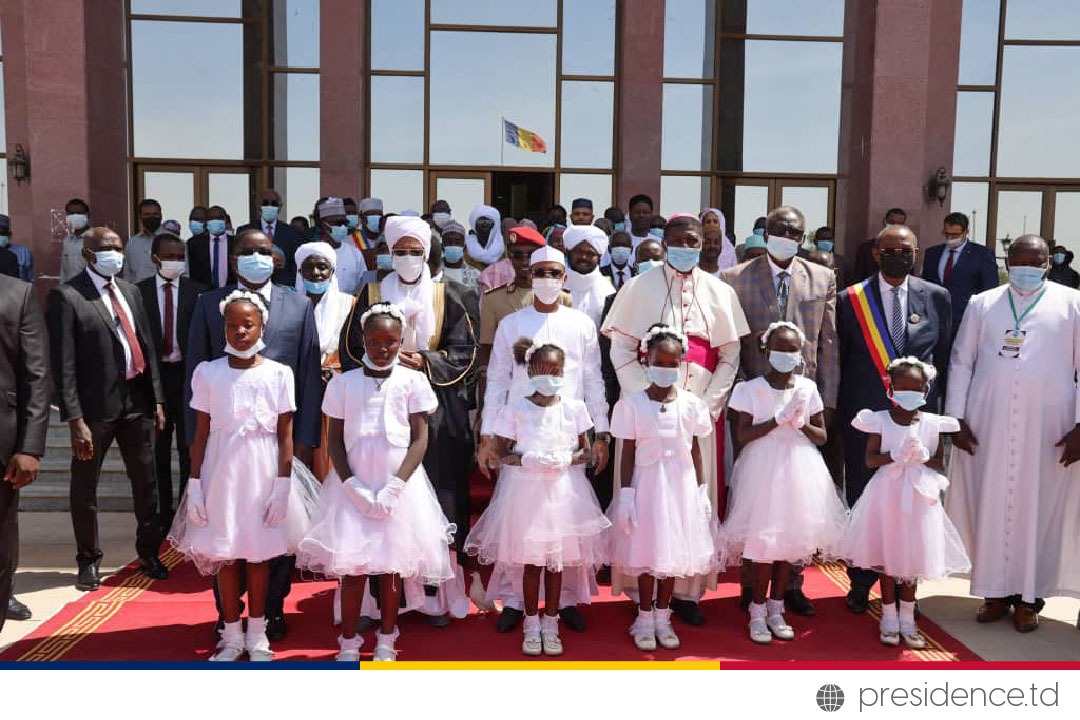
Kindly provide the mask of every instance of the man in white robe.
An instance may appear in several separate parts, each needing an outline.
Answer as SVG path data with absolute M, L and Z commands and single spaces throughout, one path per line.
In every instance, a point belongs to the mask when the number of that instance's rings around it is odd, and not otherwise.
M 1075 378 L 1080 366 L 1080 291 L 1045 281 L 1049 257 L 1047 243 L 1036 235 L 1018 237 L 1009 250 L 1010 284 L 975 295 L 968 306 L 953 347 L 945 413 L 961 420 L 961 430 L 954 439 L 946 509 L 961 533 L 972 561 L 971 594 L 985 598 L 976 619 L 989 623 L 1003 618 L 1012 606 L 1014 627 L 1022 633 L 1035 630 L 1044 597 L 1060 595 L 1080 596 L 1080 466 L 1072 464 L 1080 457 L 1080 400 Z
M 592 225 L 574 225 L 567 228 L 563 236 L 564 246 L 568 255 L 569 264 L 565 285 L 565 289 L 571 292 L 573 307 L 587 314 L 599 328 L 606 298 L 616 292 L 611 282 L 601 271 L 599 267 L 600 258 L 607 252 L 609 240 L 605 232 L 601 229 Z
M 703 228 L 697 218 L 689 215 L 672 216 L 665 229 L 664 244 L 667 254 L 665 266 L 634 277 L 617 294 L 600 331 L 611 339 L 611 361 L 616 371 L 623 397 L 642 390 L 650 385 L 639 356 L 639 342 L 653 324 L 664 323 L 675 327 L 688 336 L 690 350 L 682 364 L 681 387 L 705 401 L 715 423 L 725 408 L 739 364 L 740 338 L 749 333 L 749 327 L 735 291 L 731 286 L 697 268 L 697 261 L 703 241 Z M 677 581 L 673 607 L 681 619 L 692 624 L 704 622 L 697 604 L 706 589 L 716 588 L 716 575 Z M 716 437 L 701 444 L 702 464 L 712 503 L 716 508 L 718 479 Z M 612 570 L 612 592 L 636 591 L 635 579 L 622 576 Z

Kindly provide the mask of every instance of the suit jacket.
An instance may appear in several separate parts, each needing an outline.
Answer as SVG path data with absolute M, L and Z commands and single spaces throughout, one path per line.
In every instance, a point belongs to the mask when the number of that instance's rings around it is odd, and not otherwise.
M 927 249 L 924 258 L 922 279 L 947 288 L 951 297 L 952 305 L 952 332 L 955 336 L 971 296 L 999 286 L 999 278 L 997 264 L 990 250 L 969 240 L 954 261 L 954 266 L 947 284 L 943 281 L 939 272 L 940 261 L 947 247 L 944 243 Z
M 615 285 L 614 272 L 612 265 L 608 265 L 600 268 L 602 274 L 610 280 L 613 286 Z M 626 282 L 636 276 L 636 272 L 632 266 L 630 266 L 630 278 L 628 278 Z M 622 289 L 622 285 L 616 287 L 617 291 Z
M 290 224 L 277 220 L 275 224 L 272 239 L 274 244 L 281 249 L 285 256 L 285 268 L 275 271 L 273 282 L 290 287 L 294 285 L 296 272 L 295 253 L 302 241 Z M 245 230 L 252 228 L 262 230 L 263 226 L 261 219 L 253 219 L 251 222 L 237 229 L 238 235 Z
M 937 380 L 932 384 L 926 408 L 936 413 L 945 390 L 953 336 L 951 302 L 948 292 L 942 288 L 911 275 L 908 282 L 907 334 L 904 355 L 916 357 L 935 366 L 938 372 Z M 875 411 L 888 409 L 892 405 L 870 353 L 847 292 L 842 292 L 837 303 L 837 326 L 840 354 L 840 364 L 843 381 L 839 395 L 838 414 L 842 429 L 846 428 L 860 409 L 869 409 Z M 884 308 L 877 275 L 870 279 L 869 290 L 880 308 Z
M 604 384 L 606 397 L 610 411 L 613 412 L 615 405 L 620 398 L 621 390 L 616 371 L 611 360 L 611 340 L 606 334 L 600 333 L 598 339 L 601 355 L 601 372 Z M 601 316 L 601 326 L 608 315 L 618 291 L 605 298 L 604 305 Z
M 181 276 L 178 280 L 179 285 L 175 298 L 177 314 L 175 331 L 181 354 L 186 356 L 188 336 L 195 304 L 199 295 L 207 290 L 205 286 Z M 159 304 L 156 275 L 137 284 L 141 294 L 143 304 L 148 317 L 153 340 L 159 359 L 164 356 L 164 330 L 161 317 L 161 309 Z
M 312 305 L 306 296 L 282 286 L 275 286 L 272 290 L 268 321 L 262 338 L 266 346 L 261 355 L 293 369 L 295 386 L 294 442 L 314 447 L 320 446 L 322 418 L 321 408 L 323 388 L 321 376 L 321 351 Z M 220 302 L 237 287 L 232 286 L 204 292 L 196 301 L 192 317 L 185 355 L 187 381 L 185 385 L 186 404 L 190 407 L 192 374 L 199 363 L 223 357 L 225 345 L 224 321 L 219 308 Z M 189 437 L 194 437 L 195 414 L 189 409 L 187 416 Z
M 125 358 L 119 330 L 109 310 L 89 275 L 90 270 L 85 270 L 52 291 L 48 297 L 47 318 L 50 337 L 55 400 L 63 421 L 83 418 L 87 423 L 120 419 L 124 409 Z M 164 397 L 159 375 L 158 358 L 140 293 L 137 286 L 115 277 L 113 282 L 129 306 L 136 335 L 146 363 L 146 370 L 131 381 L 139 391 L 133 397 L 136 411 L 153 416 L 155 403 L 164 403 Z
M 6 277 L 0 277 L 0 406 L 3 410 L 0 414 L 0 467 L 5 467 L 13 454 L 24 453 L 40 457 L 44 454 L 50 408 L 49 404 L 50 382 L 47 330 L 32 284 Z
M 721 279 L 733 285 L 752 332 L 742 338 L 741 365 L 747 378 L 761 377 L 768 369 L 767 355 L 760 350 L 760 337 L 772 322 L 786 320 L 798 326 L 806 335 L 803 356 L 805 363 L 804 375 L 815 381 L 826 407 L 835 409 L 840 375 L 835 321 L 836 303 L 836 276 L 831 270 L 798 257 L 793 258 L 788 270 L 790 275 L 786 317 L 781 316 L 768 256 L 766 255 L 721 272 Z
M 187 260 L 189 277 L 194 281 L 207 288 L 215 288 L 215 280 L 212 272 L 211 251 L 211 237 L 207 231 L 190 238 L 187 242 Z M 237 278 L 231 267 L 227 268 L 227 278 L 226 285 L 231 286 L 236 284 Z M 231 257 L 234 245 L 234 236 L 227 236 L 227 256 Z

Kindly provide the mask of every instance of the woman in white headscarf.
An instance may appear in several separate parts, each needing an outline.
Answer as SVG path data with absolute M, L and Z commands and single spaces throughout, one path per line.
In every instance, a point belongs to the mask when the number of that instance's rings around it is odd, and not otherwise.
M 493 207 L 485 205 L 478 205 L 470 212 L 469 223 L 473 231 L 466 239 L 466 251 L 469 261 L 476 267 L 481 270 L 488 265 L 494 264 L 503 258 L 505 249 L 501 226 L 501 215 L 498 210 Z
M 738 264 L 737 254 L 734 246 L 726 234 L 726 219 L 722 211 L 716 208 L 707 208 L 701 214 L 699 218 L 702 224 L 707 245 L 718 237 L 720 244 L 720 250 L 717 262 L 717 269 L 714 274 Z

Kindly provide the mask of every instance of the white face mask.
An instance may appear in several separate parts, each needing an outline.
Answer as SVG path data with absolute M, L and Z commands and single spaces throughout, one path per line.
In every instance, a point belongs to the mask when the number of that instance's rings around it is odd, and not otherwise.
M 260 352 L 265 348 L 265 344 L 261 338 L 248 349 L 243 351 L 234 348 L 230 343 L 226 342 L 225 351 L 228 354 L 241 359 L 248 359 Z
M 559 301 L 562 289 L 562 282 L 560 279 L 548 278 L 538 278 L 533 280 L 532 288 L 535 298 L 539 300 L 542 304 L 551 305 Z
M 392 255 L 392 266 L 402 280 L 408 283 L 414 282 L 421 276 L 423 268 L 426 262 L 423 256 L 416 256 L 410 255 L 404 256 Z
M 949 238 L 946 239 L 946 246 L 951 249 L 955 249 L 965 242 L 966 238 L 965 236 L 961 236 L 963 237 L 953 239 Z
M 86 229 L 89 224 L 89 217 L 85 214 L 68 214 L 65 219 L 68 225 L 73 232 L 77 232 Z
M 800 243 L 798 241 L 780 236 L 769 235 L 766 242 L 767 252 L 773 258 L 782 262 L 791 259 L 797 254 Z
M 361 359 L 364 365 L 370 369 L 376 371 L 384 371 L 392 368 L 398 364 L 398 355 L 395 355 L 393 359 L 389 364 L 381 366 L 374 363 L 366 353 Z
M 159 273 L 162 277 L 168 280 L 174 280 L 182 275 L 186 268 L 186 263 L 183 261 L 167 260 L 160 263 Z

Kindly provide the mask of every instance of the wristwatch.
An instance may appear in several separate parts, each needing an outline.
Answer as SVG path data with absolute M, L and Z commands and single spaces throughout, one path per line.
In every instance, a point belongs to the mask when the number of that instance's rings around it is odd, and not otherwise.
M 602 432 L 596 434 L 596 439 L 604 442 L 610 444 L 612 439 L 609 432 Z

